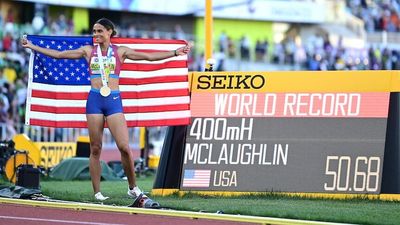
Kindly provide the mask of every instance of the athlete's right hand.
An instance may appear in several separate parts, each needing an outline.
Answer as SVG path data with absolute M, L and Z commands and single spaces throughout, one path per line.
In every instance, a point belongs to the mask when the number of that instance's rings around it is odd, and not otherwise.
M 31 44 L 30 40 L 29 42 L 26 35 L 23 35 L 20 40 L 21 44 L 22 47 L 26 48 L 30 48 Z

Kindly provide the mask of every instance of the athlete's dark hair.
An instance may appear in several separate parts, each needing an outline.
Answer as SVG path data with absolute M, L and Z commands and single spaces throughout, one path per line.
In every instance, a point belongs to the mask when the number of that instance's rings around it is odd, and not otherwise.
M 101 25 L 105 27 L 108 31 L 109 30 L 111 29 L 112 31 L 111 37 L 115 36 L 117 33 L 115 29 L 115 26 L 112 21 L 106 18 L 102 18 L 98 20 L 97 19 L 96 23 Z

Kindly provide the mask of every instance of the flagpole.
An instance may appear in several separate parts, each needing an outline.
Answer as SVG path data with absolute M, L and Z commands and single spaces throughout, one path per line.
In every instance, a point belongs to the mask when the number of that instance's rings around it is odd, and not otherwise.
M 213 41 L 212 34 L 213 25 L 212 10 L 212 0 L 205 0 L 205 57 L 206 63 L 208 59 L 212 58 L 212 52 L 213 44 L 212 46 Z

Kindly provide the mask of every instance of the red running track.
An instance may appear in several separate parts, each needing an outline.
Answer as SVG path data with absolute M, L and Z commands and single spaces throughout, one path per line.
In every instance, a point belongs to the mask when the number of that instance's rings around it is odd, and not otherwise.
M 41 207 L 25 205 L 9 204 L 0 204 L 0 225 L 132 225 L 136 224 L 145 225 L 204 225 L 225 225 L 238 224 L 249 225 L 255 223 L 250 223 L 227 221 L 204 219 L 195 219 L 180 217 L 154 215 L 121 213 L 117 212 L 103 212 L 87 210 L 79 210 L 55 208 Z

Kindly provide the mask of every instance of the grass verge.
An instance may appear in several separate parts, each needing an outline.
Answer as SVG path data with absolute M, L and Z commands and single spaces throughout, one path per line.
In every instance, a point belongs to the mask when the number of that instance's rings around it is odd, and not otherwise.
M 268 193 L 261 195 L 239 196 L 234 197 L 202 196 L 190 193 L 182 196 L 174 195 L 162 197 L 160 196 L 152 196 L 154 200 L 159 201 L 162 206 L 178 210 L 213 212 L 222 211 L 227 214 L 253 215 L 258 216 L 333 222 L 375 225 L 394 225 L 400 223 L 400 202 L 394 202 L 375 200 L 370 200 L 362 198 L 358 199 L 339 200 L 329 199 L 313 199 L 307 198 L 283 196 L 278 194 Z M 92 189 L 90 181 L 56 181 L 41 179 L 41 189 L 44 195 L 56 199 L 83 202 L 96 202 L 93 197 Z M 125 206 L 129 205 L 133 201 L 126 195 L 127 187 L 127 181 L 105 181 L 101 183 L 102 192 L 111 198 L 103 204 Z M 151 191 L 154 177 L 140 177 L 137 184 L 145 191 Z

